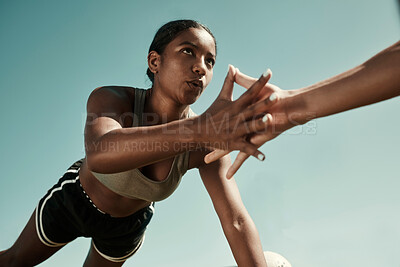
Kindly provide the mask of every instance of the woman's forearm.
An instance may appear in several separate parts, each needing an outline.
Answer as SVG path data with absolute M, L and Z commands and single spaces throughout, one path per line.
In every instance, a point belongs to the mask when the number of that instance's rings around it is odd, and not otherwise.
M 299 118 L 300 122 L 303 119 L 308 120 L 315 118 L 323 117 L 351 109 L 382 101 L 400 95 L 400 42 L 397 42 L 370 59 L 363 64 L 329 79 L 302 89 L 291 91 L 296 95 L 297 101 L 303 103 L 296 106 L 302 109 L 296 113 L 308 117 L 308 119 L 303 118 Z
M 198 130 L 194 122 L 195 118 L 187 118 L 189 119 L 179 120 L 164 124 L 152 126 L 123 128 L 112 130 L 95 141 L 85 142 L 86 152 L 89 167 L 93 171 L 104 173 L 108 173 L 119 172 L 141 167 L 176 155 L 189 150 L 198 149 L 201 144 L 201 138 L 199 138 Z
M 90 119 L 85 128 L 85 149 L 89 168 L 93 171 L 101 173 L 113 173 L 141 167 L 169 158 L 182 152 L 206 147 L 227 150 L 240 150 L 261 160 L 266 157 L 255 146 L 244 138 L 247 135 L 265 129 L 265 120 L 256 117 L 257 111 L 249 108 L 249 103 L 253 102 L 254 98 L 267 82 L 271 76 L 270 70 L 265 71 L 249 90 L 240 96 L 236 101 L 232 101 L 235 70 L 230 65 L 228 73 L 218 97 L 204 113 L 198 116 L 153 126 L 121 128 L 119 116 L 113 113 L 122 115 L 119 106 L 121 99 L 108 100 L 116 97 L 114 95 L 100 94 L 104 91 L 99 92 L 99 99 L 92 95 L 88 101 L 88 111 L 96 115 L 94 119 Z M 104 116 L 99 105 L 103 102 L 109 105 L 111 116 Z
M 223 229 L 226 237 L 231 248 L 232 252 L 239 267 L 244 266 L 266 266 L 265 258 L 263 252 L 261 243 L 258 232 L 251 218 L 250 218 L 228 225 L 223 225 Z

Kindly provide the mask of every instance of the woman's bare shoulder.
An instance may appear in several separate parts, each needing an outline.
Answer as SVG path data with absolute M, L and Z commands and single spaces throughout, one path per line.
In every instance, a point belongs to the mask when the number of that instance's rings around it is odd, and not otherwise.
M 108 97 L 121 99 L 122 100 L 134 100 L 134 89 L 133 87 L 121 86 L 110 85 L 106 86 L 103 86 L 95 88 L 91 93 L 88 99 L 93 98 L 108 98 Z
M 120 122 L 121 126 L 126 127 L 131 125 L 132 121 L 131 116 L 126 116 L 133 112 L 134 96 L 134 88 L 130 87 L 118 86 L 104 86 L 96 88 L 92 91 L 87 101 L 87 114 L 88 118 L 108 117 Z
M 125 86 L 116 86 L 102 86 L 97 88 L 93 90 L 89 96 L 87 103 L 87 107 L 88 111 L 96 112 L 99 108 L 102 112 L 107 112 L 108 109 L 112 109 L 114 112 L 116 108 L 121 111 L 126 112 L 132 109 L 132 106 L 134 102 L 134 88 Z

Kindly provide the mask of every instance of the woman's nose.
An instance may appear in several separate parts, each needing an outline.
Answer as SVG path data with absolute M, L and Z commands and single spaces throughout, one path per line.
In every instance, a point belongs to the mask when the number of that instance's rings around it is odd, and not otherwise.
M 206 74 L 206 70 L 207 68 L 203 60 L 200 60 L 196 62 L 193 66 L 193 72 L 197 73 L 198 75 L 203 76 Z

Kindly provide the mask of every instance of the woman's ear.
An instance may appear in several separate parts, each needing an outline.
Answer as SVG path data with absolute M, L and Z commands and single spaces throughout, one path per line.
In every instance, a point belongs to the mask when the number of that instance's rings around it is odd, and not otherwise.
M 156 72 L 157 74 L 160 63 L 160 55 L 155 51 L 150 51 L 147 58 L 148 62 L 148 67 L 151 72 L 155 74 Z

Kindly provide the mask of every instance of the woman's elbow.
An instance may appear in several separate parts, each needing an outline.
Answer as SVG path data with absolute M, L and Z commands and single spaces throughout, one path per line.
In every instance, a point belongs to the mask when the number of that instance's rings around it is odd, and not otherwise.
M 102 173 L 104 168 L 104 162 L 103 158 L 105 156 L 101 154 L 103 154 L 99 148 L 93 144 L 92 143 L 89 147 L 85 143 L 86 160 L 87 166 L 90 171 Z
M 226 231 L 241 232 L 245 231 L 252 227 L 254 224 L 250 216 L 246 215 L 238 215 L 222 221 L 223 227 Z

